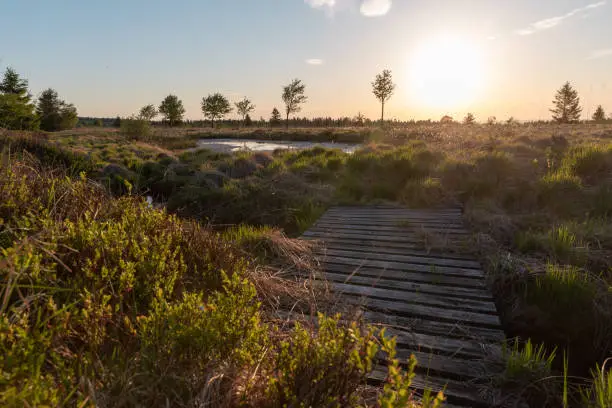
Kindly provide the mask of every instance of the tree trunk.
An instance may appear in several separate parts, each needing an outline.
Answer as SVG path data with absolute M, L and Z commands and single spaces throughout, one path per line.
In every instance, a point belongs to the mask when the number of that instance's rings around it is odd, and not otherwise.
M 287 110 L 286 121 L 286 128 L 288 131 L 289 125 L 289 113 Z
M 384 102 L 385 101 L 381 102 L 381 124 L 385 123 L 384 122 Z
M 215 129 L 214 128 L 214 119 L 211 119 L 211 128 Z

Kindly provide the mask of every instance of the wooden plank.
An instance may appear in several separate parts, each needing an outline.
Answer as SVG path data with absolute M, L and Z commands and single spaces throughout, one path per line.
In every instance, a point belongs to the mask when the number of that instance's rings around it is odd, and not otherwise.
M 458 404 L 455 406 L 464 406 L 467 408 L 476 408 L 485 407 L 489 408 L 491 405 L 482 400 L 478 394 L 477 389 L 472 385 L 466 382 L 455 381 L 450 379 L 445 379 L 437 377 L 429 376 L 425 374 L 416 374 L 412 381 L 412 388 L 421 391 L 427 389 L 431 390 L 435 393 L 442 390 L 449 403 Z M 387 378 L 387 372 L 385 368 L 377 366 L 369 376 L 369 379 L 377 383 L 385 382 Z M 449 405 L 445 404 L 442 406 L 446 407 Z
M 378 260 L 408 263 L 453 267 L 480 270 L 481 266 L 479 262 L 471 260 L 462 260 L 439 258 L 428 256 L 396 255 L 398 254 L 383 254 L 370 251 L 363 251 L 338 249 L 334 248 L 321 248 L 321 252 L 325 253 L 328 256 L 336 256 L 374 260 Z
M 371 245 L 364 245 L 356 244 L 350 241 L 326 240 L 321 240 L 321 248 L 330 249 L 349 250 L 361 252 L 373 252 L 382 254 L 403 255 L 407 255 L 423 257 L 430 257 L 449 260 L 459 260 L 474 261 L 474 258 L 466 256 L 461 257 L 457 257 L 453 254 L 433 253 L 422 250 L 392 247 L 389 247 L 385 245 L 377 245 L 376 241 L 372 241 Z
M 499 365 L 492 362 L 482 360 L 482 361 L 464 359 L 438 355 L 436 354 L 410 350 L 396 347 L 397 354 L 396 356 L 401 362 L 410 360 L 411 355 L 414 355 L 417 360 L 418 367 L 423 371 L 429 372 L 433 372 L 443 378 L 453 378 L 457 380 L 480 378 L 493 373 L 501 371 Z M 385 359 L 384 355 L 378 358 Z
M 433 352 L 450 356 L 461 357 L 475 359 L 482 359 L 487 355 L 501 355 L 501 348 L 500 344 L 483 343 L 473 340 L 456 339 L 443 336 L 431 335 L 422 333 L 405 331 L 390 328 L 385 331 L 388 336 L 395 337 L 399 348 L 406 348 L 411 350 Z
M 436 336 L 465 339 L 476 341 L 483 344 L 490 343 L 502 343 L 505 339 L 504 332 L 500 329 L 490 329 L 486 328 L 469 326 L 458 323 L 449 323 L 433 321 L 421 318 L 412 318 L 372 311 L 362 311 L 361 317 L 367 322 L 374 325 L 382 327 L 395 328 L 403 331 L 434 335 Z
M 459 221 L 422 220 L 380 220 L 369 218 L 360 218 L 346 217 L 346 218 L 324 215 L 318 221 L 335 224 L 343 224 L 352 223 L 358 225 L 376 225 L 398 227 L 421 226 L 444 227 L 442 226 L 455 227 L 465 227 L 464 223 Z
M 363 231 L 357 231 L 343 228 L 339 229 L 319 227 L 313 227 L 304 233 L 306 236 L 309 233 L 318 233 L 334 235 L 339 234 L 351 235 L 361 237 L 365 237 L 369 238 L 374 237 L 378 239 L 386 239 L 395 240 L 408 239 L 412 242 L 423 242 L 426 233 L 434 233 L 434 232 L 423 231 L 423 237 L 419 237 L 417 232 L 411 234 L 387 232 Z M 456 238 L 467 238 L 471 235 L 463 233 L 455 233 L 446 231 L 445 233 L 436 233 L 438 235 Z
M 443 308 L 449 308 L 455 310 L 464 310 L 476 313 L 493 314 L 497 313 L 495 305 L 490 301 L 484 301 L 435 295 L 383 288 L 331 281 L 330 286 L 338 292 L 346 294 L 359 295 L 374 299 L 388 300 L 412 304 L 421 304 L 427 306 L 433 306 Z
M 406 214 L 418 216 L 439 215 L 444 215 L 461 216 L 462 214 L 461 209 L 437 209 L 433 210 L 421 209 L 419 210 L 403 208 L 390 208 L 358 207 L 354 207 L 334 206 L 327 211 L 331 213 L 337 212 L 349 214 L 365 213 L 370 214 L 390 213 L 397 214 Z
M 362 239 L 353 237 L 349 238 L 321 238 L 309 236 L 302 236 L 300 239 L 311 241 L 317 241 L 323 244 L 327 244 L 357 246 L 373 248 L 377 250 L 382 249 L 390 249 L 404 251 L 406 254 L 421 255 L 421 254 L 440 258 L 453 259 L 463 259 L 474 260 L 474 256 L 451 252 L 444 253 L 442 252 L 424 250 L 421 245 L 406 243 L 400 243 L 389 241 L 378 241 L 374 238 L 370 239 Z
M 462 214 L 431 213 L 416 213 L 412 212 L 390 211 L 385 212 L 381 211 L 376 212 L 370 211 L 356 211 L 348 212 L 333 210 L 328 210 L 325 214 L 332 216 L 358 218 L 370 218 L 374 219 L 379 218 L 389 219 L 428 220 L 455 220 L 462 221 Z
M 373 311 L 361 310 L 358 314 L 350 315 L 345 315 L 344 319 L 349 321 L 362 320 L 366 323 L 381 328 L 385 327 L 388 333 L 395 333 L 395 331 L 406 332 L 410 334 L 414 333 L 451 339 L 460 339 L 467 340 L 481 344 L 500 344 L 505 341 L 504 333 L 499 329 L 491 329 L 480 327 L 467 326 L 459 323 L 449 323 L 429 320 L 418 317 L 407 317 Z M 316 320 L 316 316 L 306 315 L 300 312 L 293 310 L 276 310 L 277 315 L 286 320 L 296 320 L 309 321 Z
M 382 269 L 390 269 L 402 271 L 421 272 L 429 273 L 433 275 L 441 275 L 454 276 L 463 278 L 484 279 L 484 274 L 481 270 L 463 268 L 429 265 L 390 261 L 374 260 L 356 257 L 344 257 L 326 254 L 316 249 L 313 252 L 317 255 L 320 262 L 367 267 L 372 267 Z
M 391 279 L 399 281 L 425 283 L 444 286 L 482 289 L 486 288 L 486 283 L 481 279 L 466 278 L 462 277 L 425 272 L 406 271 L 389 268 L 379 268 L 364 266 L 362 261 L 348 259 L 342 263 L 337 263 L 325 261 L 321 264 L 327 272 L 339 273 L 347 275 L 352 275 L 378 278 L 383 275 L 387 279 Z M 352 260 L 355 264 L 350 264 Z
M 458 287 L 447 287 L 433 284 L 409 282 L 387 279 L 384 275 L 379 277 L 373 277 L 327 272 L 324 272 L 324 278 L 330 281 L 382 288 L 401 290 L 410 292 L 437 295 L 451 298 L 456 297 L 463 299 L 482 300 L 492 302 L 492 295 L 483 289 L 477 289 Z
M 499 329 L 501 328 L 500 322 L 498 316 L 494 315 L 440 308 L 431 306 L 426 306 L 401 302 L 376 299 L 367 298 L 360 296 L 347 295 L 342 299 L 348 303 L 365 307 L 370 310 L 381 311 L 387 311 L 405 316 L 418 317 L 445 322 L 455 323 L 456 322 L 466 325 Z
M 414 244 L 416 247 L 424 245 L 425 239 L 410 235 L 401 237 L 375 236 L 376 235 L 364 236 L 363 234 L 347 233 L 342 232 L 340 233 L 332 231 L 320 231 L 308 230 L 302 235 L 307 238 L 315 238 L 332 239 L 336 238 L 341 239 L 353 239 L 370 240 L 374 239 L 380 242 L 388 242 L 410 244 Z
M 469 233 L 465 228 L 461 227 L 430 226 L 383 226 L 377 225 L 373 226 L 369 226 L 356 223 L 345 223 L 341 224 L 333 223 L 329 223 L 320 220 L 311 227 L 315 229 L 327 229 L 340 230 L 347 229 L 363 231 L 369 231 L 389 233 L 397 233 L 408 234 L 420 231 L 434 232 L 438 233 L 469 234 Z

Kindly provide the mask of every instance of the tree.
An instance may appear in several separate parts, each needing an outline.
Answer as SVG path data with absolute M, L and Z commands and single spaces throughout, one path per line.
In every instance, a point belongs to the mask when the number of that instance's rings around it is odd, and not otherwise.
M 253 123 L 251 118 L 249 114 L 248 113 L 245 117 L 244 121 L 244 125 L 245 127 L 249 127 L 252 126 Z
M 281 122 L 281 118 L 279 110 L 275 107 L 274 106 L 270 119 L 270 125 L 272 126 L 276 126 L 280 124 Z
M 177 96 L 171 94 L 166 97 L 162 102 L 159 107 L 159 113 L 163 115 L 170 126 L 173 127 L 181 122 L 185 111 L 181 100 L 179 100 Z
M 150 104 L 149 105 L 143 106 L 140 110 L 139 114 L 139 118 L 140 118 L 146 121 L 152 121 L 158 114 L 158 113 L 154 105 Z
M 100 127 L 104 127 L 104 121 L 101 119 L 96 119 L 95 122 L 95 126 Z
M 16 130 L 33 130 L 38 129 L 39 123 L 38 119 L 35 113 L 35 107 L 31 100 L 31 96 L 28 90 L 28 81 L 21 78 L 12 68 L 7 68 L 0 86 L 0 127 Z
M 559 123 L 575 123 L 579 121 L 582 110 L 580 106 L 580 100 L 577 91 L 571 86 L 570 82 L 566 82 L 557 92 L 555 96 L 555 100 L 553 101 L 554 107 L 551 111 L 553 119 Z
M 201 108 L 205 118 L 209 118 L 211 121 L 211 125 L 214 129 L 214 123 L 215 119 L 219 119 L 223 118 L 227 114 L 229 114 L 232 110 L 229 100 L 226 97 L 219 93 L 215 93 L 206 97 L 202 99 Z
M 497 122 L 497 118 L 494 116 L 489 116 L 487 120 L 487 124 L 491 126 L 495 125 Z
M 598 105 L 598 106 L 594 113 L 592 117 L 592 120 L 596 122 L 602 122 L 606 120 L 606 115 L 602 105 Z
M 373 93 L 377 99 L 381 102 L 381 123 L 384 122 L 384 111 L 385 103 L 390 99 L 394 92 L 395 85 L 392 81 L 392 75 L 390 70 L 383 70 L 383 72 L 377 75 L 374 82 L 372 82 Z
M 37 103 L 36 111 L 40 119 L 40 129 L 47 131 L 56 131 L 68 129 L 74 127 L 78 121 L 77 111 L 73 104 L 68 104 L 59 98 L 58 94 L 54 89 L 50 88 L 41 93 Z
M 244 98 L 243 100 L 236 103 L 235 104 L 238 114 L 241 116 L 244 123 L 246 126 L 246 117 L 255 109 L 255 105 L 253 105 L 251 101 L 245 97 Z
M 121 119 L 118 115 L 114 120 L 112 124 L 113 127 L 118 128 L 121 126 Z
M 464 124 L 468 125 L 472 125 L 476 122 L 475 117 L 472 113 L 468 113 L 465 117 L 463 121 Z
M 452 117 L 448 115 L 446 115 L 441 118 L 440 122 L 443 124 L 453 123 L 453 121 L 454 121 Z
M 305 85 L 300 82 L 302 81 L 298 79 L 294 79 L 291 83 L 283 88 L 282 98 L 285 104 L 286 108 L 286 127 L 288 130 L 289 122 L 289 115 L 292 113 L 296 113 L 301 111 L 300 105 L 306 102 L 308 98 L 304 95 L 305 89 Z

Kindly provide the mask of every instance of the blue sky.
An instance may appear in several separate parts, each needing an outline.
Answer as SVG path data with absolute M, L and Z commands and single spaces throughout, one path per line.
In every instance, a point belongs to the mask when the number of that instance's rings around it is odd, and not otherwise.
M 254 116 L 268 117 L 273 107 L 281 107 L 281 87 L 295 77 L 305 82 L 309 99 L 301 114 L 305 116 L 353 116 L 360 112 L 376 119 L 380 107 L 370 91 L 370 82 L 384 67 L 393 70 L 397 91 L 387 106 L 388 117 L 426 119 L 449 114 L 458 117 L 471 110 L 482 120 L 492 115 L 502 118 L 513 116 L 524 119 L 547 118 L 554 91 L 568 79 L 580 90 L 586 114 L 599 104 L 612 111 L 612 2 L 592 0 L 388 0 L 107 0 L 103 1 L 67 0 L 0 0 L 0 70 L 10 65 L 28 78 L 34 95 L 48 87 L 56 88 L 63 98 L 76 105 L 81 115 L 104 116 L 129 115 L 148 103 L 158 104 L 167 93 L 175 93 L 183 100 L 189 118 L 201 118 L 200 101 L 203 96 L 219 91 L 235 101 L 246 95 L 258 106 Z

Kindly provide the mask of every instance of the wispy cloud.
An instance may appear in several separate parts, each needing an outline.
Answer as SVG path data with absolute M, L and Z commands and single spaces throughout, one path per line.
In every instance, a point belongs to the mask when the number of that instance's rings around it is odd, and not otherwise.
M 529 35 L 558 26 L 566 20 L 577 15 L 582 14 L 590 10 L 601 7 L 607 4 L 607 1 L 601 1 L 589 4 L 583 7 L 575 9 L 563 15 L 547 18 L 533 23 L 528 27 L 517 30 L 516 33 L 524 36 Z
M 367 17 L 377 17 L 386 15 L 390 10 L 392 6 L 392 0 L 364 0 L 361 4 L 360 10 L 361 14 Z
M 303 0 L 306 4 L 313 8 L 325 11 L 328 16 L 333 16 L 335 12 L 341 9 L 347 9 L 359 7 L 360 13 L 366 17 L 377 17 L 386 15 L 390 10 L 392 6 L 392 0 Z
M 612 48 L 607 49 L 592 50 L 588 58 L 590 60 L 594 59 L 598 59 L 612 56 Z
M 307 59 L 305 62 L 310 65 L 319 66 L 317 65 L 321 65 L 325 62 L 322 59 L 314 58 L 310 59 Z

